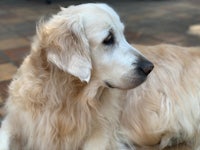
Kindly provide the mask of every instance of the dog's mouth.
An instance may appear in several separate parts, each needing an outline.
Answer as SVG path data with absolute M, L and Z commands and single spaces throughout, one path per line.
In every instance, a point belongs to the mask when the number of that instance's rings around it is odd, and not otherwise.
M 125 75 L 121 78 L 120 77 L 120 82 L 116 83 L 111 80 L 108 80 L 104 81 L 105 85 L 109 88 L 116 88 L 124 90 L 132 89 L 135 88 L 140 85 L 144 82 L 145 82 L 148 76 L 151 71 L 147 73 L 143 70 L 140 68 L 135 68 L 134 71 L 130 71 L 132 72 Z
M 104 81 L 104 82 L 106 86 L 106 87 L 111 88 L 115 88 L 119 89 L 126 90 L 130 89 L 135 88 L 144 82 L 147 78 L 147 76 L 139 76 L 136 78 L 134 78 L 130 79 L 132 78 L 127 78 L 123 80 L 122 84 L 118 85 L 115 84 L 110 81 Z
M 114 86 L 107 81 L 104 81 L 105 85 L 110 88 L 116 88 Z

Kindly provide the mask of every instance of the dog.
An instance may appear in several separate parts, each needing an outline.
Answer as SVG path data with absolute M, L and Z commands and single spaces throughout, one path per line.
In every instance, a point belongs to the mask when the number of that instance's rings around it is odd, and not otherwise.
M 154 67 L 152 63 L 148 60 L 136 49 L 127 42 L 123 34 L 124 26 L 116 12 L 112 8 L 105 4 L 83 4 L 66 8 L 61 8 L 61 11 L 54 15 L 47 21 L 40 21 L 37 26 L 37 33 L 33 40 L 30 54 L 26 57 L 12 81 L 9 87 L 9 96 L 5 105 L 7 112 L 0 131 L 0 150 L 84 150 L 106 150 L 129 149 L 122 144 L 118 135 L 119 123 L 123 91 L 134 88 L 144 82 Z
M 138 49 L 150 60 L 154 63 L 154 69 L 145 82 L 140 86 L 127 92 L 126 101 L 122 114 L 121 122 L 123 130 L 126 135 L 133 144 L 136 150 L 200 150 L 200 75 L 200 48 L 196 47 L 197 48 L 187 47 L 189 48 L 164 44 L 160 44 L 162 45 L 150 46 L 133 45 Z

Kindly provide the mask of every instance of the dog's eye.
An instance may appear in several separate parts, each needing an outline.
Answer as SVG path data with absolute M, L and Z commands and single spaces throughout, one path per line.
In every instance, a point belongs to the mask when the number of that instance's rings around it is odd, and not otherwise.
M 103 44 L 106 45 L 110 45 L 114 44 L 114 36 L 112 32 L 109 32 L 109 35 L 103 40 Z

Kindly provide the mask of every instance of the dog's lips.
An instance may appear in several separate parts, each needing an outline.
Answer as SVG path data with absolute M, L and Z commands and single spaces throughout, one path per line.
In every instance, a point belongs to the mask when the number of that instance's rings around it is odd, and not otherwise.
M 104 83 L 105 83 L 107 87 L 112 88 L 116 88 L 107 81 L 104 81 Z
M 120 85 L 115 85 L 111 82 L 107 81 L 104 81 L 105 85 L 109 88 L 115 88 L 125 90 L 127 90 L 135 88 L 144 82 L 147 78 L 146 74 L 145 76 L 138 75 L 140 76 L 135 77 L 131 79 L 125 79 L 127 80 L 123 82 L 125 83 L 125 82 L 128 84 Z

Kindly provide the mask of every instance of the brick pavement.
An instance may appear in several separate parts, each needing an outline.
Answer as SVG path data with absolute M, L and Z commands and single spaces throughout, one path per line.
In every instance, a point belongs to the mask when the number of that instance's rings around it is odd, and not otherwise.
M 163 0 L 159 1 L 147 0 L 135 0 L 114 1 L 108 0 L 107 3 L 114 7 L 119 13 L 123 21 L 126 25 L 125 33 L 127 37 L 128 41 L 140 44 L 150 44 L 169 43 L 186 46 L 200 46 L 200 38 L 192 35 L 188 34 L 188 28 L 192 25 L 200 23 L 200 1 L 196 0 Z M 13 75 L 16 71 L 25 56 L 29 53 L 31 38 L 34 35 L 36 22 L 41 16 L 48 15 L 56 12 L 59 10 L 59 6 L 68 6 L 74 4 L 74 0 L 62 1 L 53 0 L 52 5 L 45 5 L 45 1 L 33 0 L 1 0 L 0 3 L 0 106 L 7 96 L 7 87 Z M 77 0 L 75 4 L 87 2 L 83 0 Z

